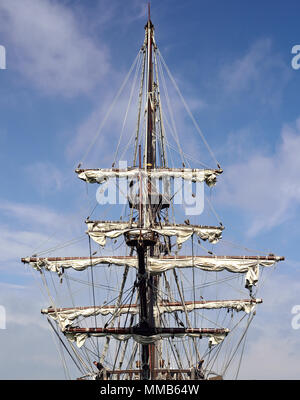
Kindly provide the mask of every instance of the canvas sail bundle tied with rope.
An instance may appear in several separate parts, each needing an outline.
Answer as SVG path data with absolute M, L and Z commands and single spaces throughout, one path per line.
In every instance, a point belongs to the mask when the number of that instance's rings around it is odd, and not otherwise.
M 221 169 L 210 170 L 198 169 L 190 169 L 186 168 L 182 169 L 157 168 L 145 171 L 135 168 L 131 168 L 126 170 L 116 169 L 89 169 L 83 170 L 77 169 L 76 172 L 79 178 L 90 183 L 97 183 L 101 184 L 111 178 L 130 178 L 132 179 L 141 177 L 144 178 L 151 177 L 151 179 L 174 178 L 180 178 L 194 182 L 204 182 L 209 186 L 213 186 L 216 184 L 217 176 L 222 173 Z
M 247 287 L 254 285 L 258 282 L 259 270 L 260 265 L 264 267 L 273 266 L 275 262 L 282 260 L 282 257 L 248 257 L 196 256 L 192 257 L 184 256 L 175 257 L 170 256 L 161 258 L 151 257 L 147 257 L 147 271 L 151 274 L 158 274 L 176 268 L 191 268 L 193 267 L 208 271 L 220 271 L 225 270 L 236 273 L 246 273 L 245 279 Z M 121 267 L 126 266 L 139 269 L 139 261 L 136 257 L 124 256 L 120 257 L 116 256 L 99 257 L 55 258 L 24 258 L 23 261 L 28 263 L 34 268 L 38 270 L 45 269 L 49 271 L 56 272 L 60 275 L 64 269 L 72 268 L 78 271 L 82 271 L 92 266 L 112 264 Z
M 208 240 L 209 242 L 214 244 L 218 242 L 221 238 L 224 227 L 203 226 L 189 225 L 179 225 L 162 224 L 151 227 L 151 231 L 163 236 L 176 236 L 177 240 L 177 245 L 180 245 L 190 238 L 194 234 L 204 241 Z M 87 221 L 88 229 L 87 233 L 95 242 L 104 247 L 106 243 L 106 238 L 116 238 L 126 233 L 133 233 L 140 232 L 140 229 L 137 223 L 118 221 L 116 222 L 112 221 Z
M 70 376 L 66 358 L 70 358 L 81 379 L 158 379 L 222 379 L 231 373 L 238 377 L 248 329 L 262 300 L 256 296 L 262 274 L 284 259 L 273 254 L 249 255 L 223 255 L 216 252 L 216 247 L 223 242 L 224 227 L 207 196 L 207 204 L 218 221 L 217 226 L 201 224 L 200 217 L 178 221 L 176 197 L 182 185 L 187 185 L 194 199 L 195 184 L 210 192 L 223 172 L 178 87 L 157 46 L 149 11 L 143 44 L 124 82 L 101 124 L 95 140 L 91 142 L 86 155 L 95 143 L 133 72 L 134 76 L 132 88 L 127 93 L 128 104 L 111 168 L 81 168 L 81 163 L 75 171 L 79 179 L 88 184 L 98 184 L 97 194 L 103 194 L 109 184 L 126 192 L 122 216 L 114 219 L 90 219 L 99 204 L 95 206 L 85 221 L 89 253 L 78 256 L 53 255 L 54 250 L 61 250 L 77 240 L 21 259 L 39 273 L 51 305 L 40 310 L 46 317 L 57 338 L 66 376 Z M 165 72 L 192 122 L 187 127 L 196 131 L 217 167 L 211 168 L 205 164 L 198 168 L 192 168 L 189 163 L 194 159 L 182 150 L 165 76 Z M 119 154 L 135 91 L 137 111 L 132 138 L 127 140 L 123 154 Z M 131 147 L 133 151 L 132 168 L 115 168 L 116 164 Z M 180 165 L 174 165 L 173 152 L 180 161 Z M 231 367 L 237 361 L 237 372 L 233 373 Z M 162 95 L 166 101 L 166 111 L 163 107 Z
M 138 304 L 126 304 L 119 307 L 113 306 L 81 307 L 69 308 L 51 308 L 42 310 L 42 314 L 47 314 L 55 320 L 58 320 L 64 330 L 68 326 L 70 326 L 75 319 L 81 317 L 89 317 L 101 314 L 105 316 L 111 314 L 111 315 L 132 314 L 139 314 L 139 308 Z M 262 299 L 246 299 L 244 300 L 233 300 L 201 301 L 187 301 L 183 304 L 179 302 L 170 303 L 170 302 L 159 303 L 155 306 L 153 311 L 155 315 L 166 313 L 172 313 L 178 311 L 184 312 L 185 311 L 190 312 L 199 309 L 216 309 L 221 308 L 232 309 L 238 311 L 242 311 L 249 313 L 254 310 L 256 304 L 262 303 Z

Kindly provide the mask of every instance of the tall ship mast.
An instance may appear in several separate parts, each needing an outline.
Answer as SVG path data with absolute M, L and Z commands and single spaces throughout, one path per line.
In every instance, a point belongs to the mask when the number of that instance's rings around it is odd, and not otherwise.
M 39 272 L 51 306 L 42 310 L 59 341 L 64 365 L 67 358 L 77 369 L 79 379 L 138 380 L 221 379 L 227 376 L 231 363 L 239 356 L 237 364 L 239 370 L 246 333 L 255 314 L 256 306 L 263 302 L 255 293 L 261 269 L 265 269 L 284 259 L 273 254 L 257 255 L 221 255 L 204 247 L 205 243 L 215 246 L 222 238 L 224 228 L 221 222 L 218 226 L 196 224 L 187 219 L 178 223 L 174 212 L 177 192 L 187 183 L 192 191 L 196 184 L 212 188 L 223 171 L 217 161 L 215 168 L 187 168 L 186 156 L 181 149 L 173 116 L 167 129 L 162 97 L 164 91 L 168 109 L 172 110 L 163 73 L 163 66 L 182 99 L 181 94 L 157 46 L 149 8 L 144 41 L 135 63 L 135 86 L 137 90 L 137 115 L 133 138 L 129 143 L 133 153 L 132 166 L 116 168 L 116 158 L 110 168 L 77 168 L 75 172 L 80 179 L 90 184 L 96 183 L 100 189 L 110 184 L 122 187 L 126 194 L 127 213 L 118 220 L 102 220 L 87 218 L 88 255 L 72 257 L 32 255 L 21 260 Z M 169 129 L 172 133 L 182 162 L 179 167 L 169 167 L 167 155 L 170 142 L 166 134 Z M 125 255 L 105 253 L 108 241 L 116 242 L 123 237 Z M 225 297 L 232 290 L 233 282 L 237 287 L 237 293 L 249 293 L 242 298 Z M 195 127 L 208 147 L 194 118 L 183 101 Z M 67 289 L 70 293 L 69 306 L 63 303 Z M 79 295 L 76 300 L 71 288 L 72 284 Z M 135 93 L 132 89 L 129 96 L 131 100 Z M 89 288 L 87 297 L 83 290 Z

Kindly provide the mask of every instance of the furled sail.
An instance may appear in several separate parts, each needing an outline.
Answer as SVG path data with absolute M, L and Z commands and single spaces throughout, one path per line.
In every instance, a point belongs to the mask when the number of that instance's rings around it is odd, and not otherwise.
M 133 327 L 131 328 L 69 328 L 64 331 L 64 333 L 68 340 L 76 343 L 78 347 L 81 347 L 85 342 L 88 337 L 104 337 L 111 336 L 120 341 L 125 341 L 132 338 L 137 342 L 141 344 L 150 344 L 155 342 L 160 339 L 176 337 L 178 338 L 191 337 L 197 338 L 208 337 L 210 345 L 215 345 L 222 342 L 229 332 L 229 329 L 199 328 L 156 328 L 152 331 L 146 331 Z
M 211 243 L 216 244 L 222 237 L 223 226 L 216 227 L 212 226 L 186 225 L 180 224 L 173 225 L 163 224 L 151 227 L 151 231 L 161 235 L 172 236 L 176 236 L 178 245 L 180 245 L 187 240 L 195 233 L 201 240 L 207 240 Z M 87 220 L 88 231 L 87 232 L 90 237 L 101 246 L 105 246 L 106 242 L 106 238 L 116 238 L 128 232 L 135 233 L 139 233 L 138 224 L 122 221 L 91 221 Z M 142 229 L 142 233 L 146 232 Z
M 225 270 L 235 273 L 245 273 L 246 287 L 251 287 L 257 284 L 259 276 L 259 267 L 270 267 L 279 261 L 284 260 L 284 257 L 270 256 L 250 256 L 246 257 L 240 256 L 196 256 L 192 257 L 188 256 L 168 256 L 164 257 L 158 258 L 147 257 L 147 268 L 150 273 L 157 274 L 176 268 L 188 268 L 195 267 L 207 271 L 221 271 Z M 126 266 L 138 268 L 138 261 L 136 257 L 128 256 L 104 256 L 100 257 L 57 257 L 41 258 L 31 257 L 22 259 L 23 262 L 28 263 L 37 270 L 44 269 L 61 274 L 63 268 L 72 268 L 76 270 L 81 271 L 91 266 L 112 264 L 118 266 Z
M 61 308 L 50 308 L 41 310 L 42 313 L 48 315 L 60 324 L 64 331 L 66 327 L 71 325 L 73 321 L 80 317 L 88 317 L 100 315 L 105 316 L 110 314 L 117 316 L 123 314 L 139 314 L 139 304 L 125 304 L 118 307 L 112 305 L 85 307 Z M 166 302 L 158 303 L 154 308 L 154 315 L 160 315 L 164 313 L 170 313 L 180 311 L 185 311 L 190 312 L 197 309 L 218 309 L 225 308 L 248 313 L 252 312 L 254 309 L 256 304 L 262 303 L 262 299 L 245 299 L 243 300 L 224 300 L 202 301 L 185 301 L 184 305 L 179 302 L 172 302 L 174 303 Z
M 97 183 L 101 184 L 111 178 L 125 178 L 133 180 L 139 177 L 146 178 L 151 177 L 152 179 L 173 178 L 180 178 L 194 182 L 205 182 L 210 187 L 216 185 L 217 176 L 223 172 L 222 169 L 201 169 L 179 168 L 159 168 L 151 169 L 151 172 L 144 170 L 132 167 L 133 168 L 121 169 L 76 169 L 75 171 L 78 175 L 79 178 L 89 183 Z

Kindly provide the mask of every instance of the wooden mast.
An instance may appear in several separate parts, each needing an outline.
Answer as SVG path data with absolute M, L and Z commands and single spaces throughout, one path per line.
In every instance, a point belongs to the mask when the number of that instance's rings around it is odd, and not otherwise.
M 154 255 L 155 240 L 151 244 L 147 244 L 140 233 L 140 238 L 136 245 L 138 260 L 138 285 L 140 304 L 140 316 L 139 325 L 144 329 L 153 330 L 155 326 L 153 307 L 156 300 L 157 284 L 157 279 L 147 275 L 145 257 L 147 253 L 150 257 Z M 147 45 L 147 126 L 145 148 L 145 169 L 148 171 L 155 168 L 156 162 L 155 115 L 153 89 L 153 59 L 152 55 L 153 49 L 153 35 L 154 27 L 150 18 L 150 3 L 148 3 L 148 20 L 145 27 L 146 31 Z M 154 379 L 156 363 L 155 356 L 155 344 L 141 344 L 141 371 L 140 378 L 143 380 Z M 139 216 L 140 228 L 151 225 L 155 222 L 155 209 L 151 203 L 151 198 L 152 190 L 150 177 L 147 181 L 147 198 L 145 202 L 145 206 L 142 205 L 142 192 L 141 177 L 140 177 Z M 140 150 L 139 153 L 139 167 L 141 172 L 142 167 Z M 147 250 L 147 246 L 151 247 Z
M 147 276 L 145 260 L 147 249 L 145 242 L 140 234 L 140 240 L 136 245 L 138 260 L 138 285 L 140 304 L 140 317 L 139 324 L 143 329 L 150 330 L 154 328 L 153 310 L 152 279 Z M 153 26 L 150 17 L 150 5 L 148 2 L 148 20 L 145 27 L 147 40 L 147 126 L 147 131 L 145 147 L 145 166 L 147 170 L 152 169 L 155 164 L 155 150 L 153 147 L 153 118 L 152 99 L 153 77 L 152 48 L 152 42 Z M 140 380 L 147 380 L 153 377 L 154 361 L 154 345 L 145 344 L 141 344 L 141 369 Z M 142 207 L 142 186 L 140 180 L 140 194 L 139 198 L 140 202 L 139 212 L 140 228 L 144 227 L 145 220 L 144 216 L 146 217 L 146 225 L 153 219 L 153 214 L 151 204 L 151 180 L 147 181 L 147 188 L 148 204 Z M 149 249 L 149 255 L 154 255 L 153 246 Z M 139 168 L 142 168 L 140 154 L 139 159 Z M 146 215 L 141 215 L 144 210 Z
M 147 295 L 147 280 L 145 260 L 146 249 L 144 241 L 142 239 L 142 235 L 140 234 L 139 240 L 137 243 L 136 247 L 138 259 L 138 288 L 140 303 L 140 313 L 139 326 L 148 329 L 148 318 Z M 142 344 L 141 347 L 141 370 L 140 377 L 142 380 L 146 380 L 150 379 L 149 362 L 149 346 Z M 139 224 L 141 229 L 144 224 L 143 212 L 142 197 L 142 179 L 140 175 L 139 206 Z M 139 167 L 141 171 L 141 149 L 139 146 Z
M 156 167 L 156 147 L 155 124 L 154 86 L 153 77 L 153 41 L 154 27 L 151 20 L 150 13 L 150 3 L 148 3 L 148 19 L 146 28 L 147 36 L 147 49 L 148 59 L 147 66 L 148 70 L 147 109 L 147 135 L 146 139 L 147 143 L 146 166 L 147 170 L 150 171 Z M 157 299 L 157 294 L 158 278 L 156 277 L 150 276 L 148 280 L 148 291 L 147 295 L 148 299 L 148 321 L 150 329 L 155 328 L 155 321 L 153 309 Z M 150 177 L 148 180 L 148 205 L 147 209 L 148 213 L 148 220 L 151 226 L 156 220 L 156 216 L 155 205 L 151 205 L 151 196 L 154 192 L 152 188 L 151 179 Z M 156 357 L 156 347 L 154 343 L 148 345 L 149 349 L 149 359 L 150 377 L 153 381 L 155 378 L 155 369 L 158 367 Z M 154 243 L 150 247 L 148 251 L 149 256 L 153 257 L 155 253 Z
M 151 169 L 155 167 L 156 155 L 156 150 L 155 152 L 156 144 L 155 135 L 153 135 L 154 131 L 154 117 L 153 94 L 153 59 L 152 55 L 153 43 L 153 37 L 154 27 L 151 21 L 150 16 L 150 3 L 148 3 L 148 19 L 146 27 L 147 35 L 147 50 L 148 58 L 147 62 L 148 74 L 148 82 L 147 105 L 147 148 L 146 161 L 147 169 Z

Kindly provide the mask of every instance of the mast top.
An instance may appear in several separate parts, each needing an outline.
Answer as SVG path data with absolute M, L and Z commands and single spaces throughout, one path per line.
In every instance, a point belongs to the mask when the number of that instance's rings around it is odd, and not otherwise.
M 150 20 L 150 2 L 148 2 L 148 23 Z
M 150 28 L 150 29 L 154 27 L 154 26 L 151 20 L 150 6 L 150 2 L 148 2 L 148 15 L 147 24 L 145 25 L 145 29 Z

